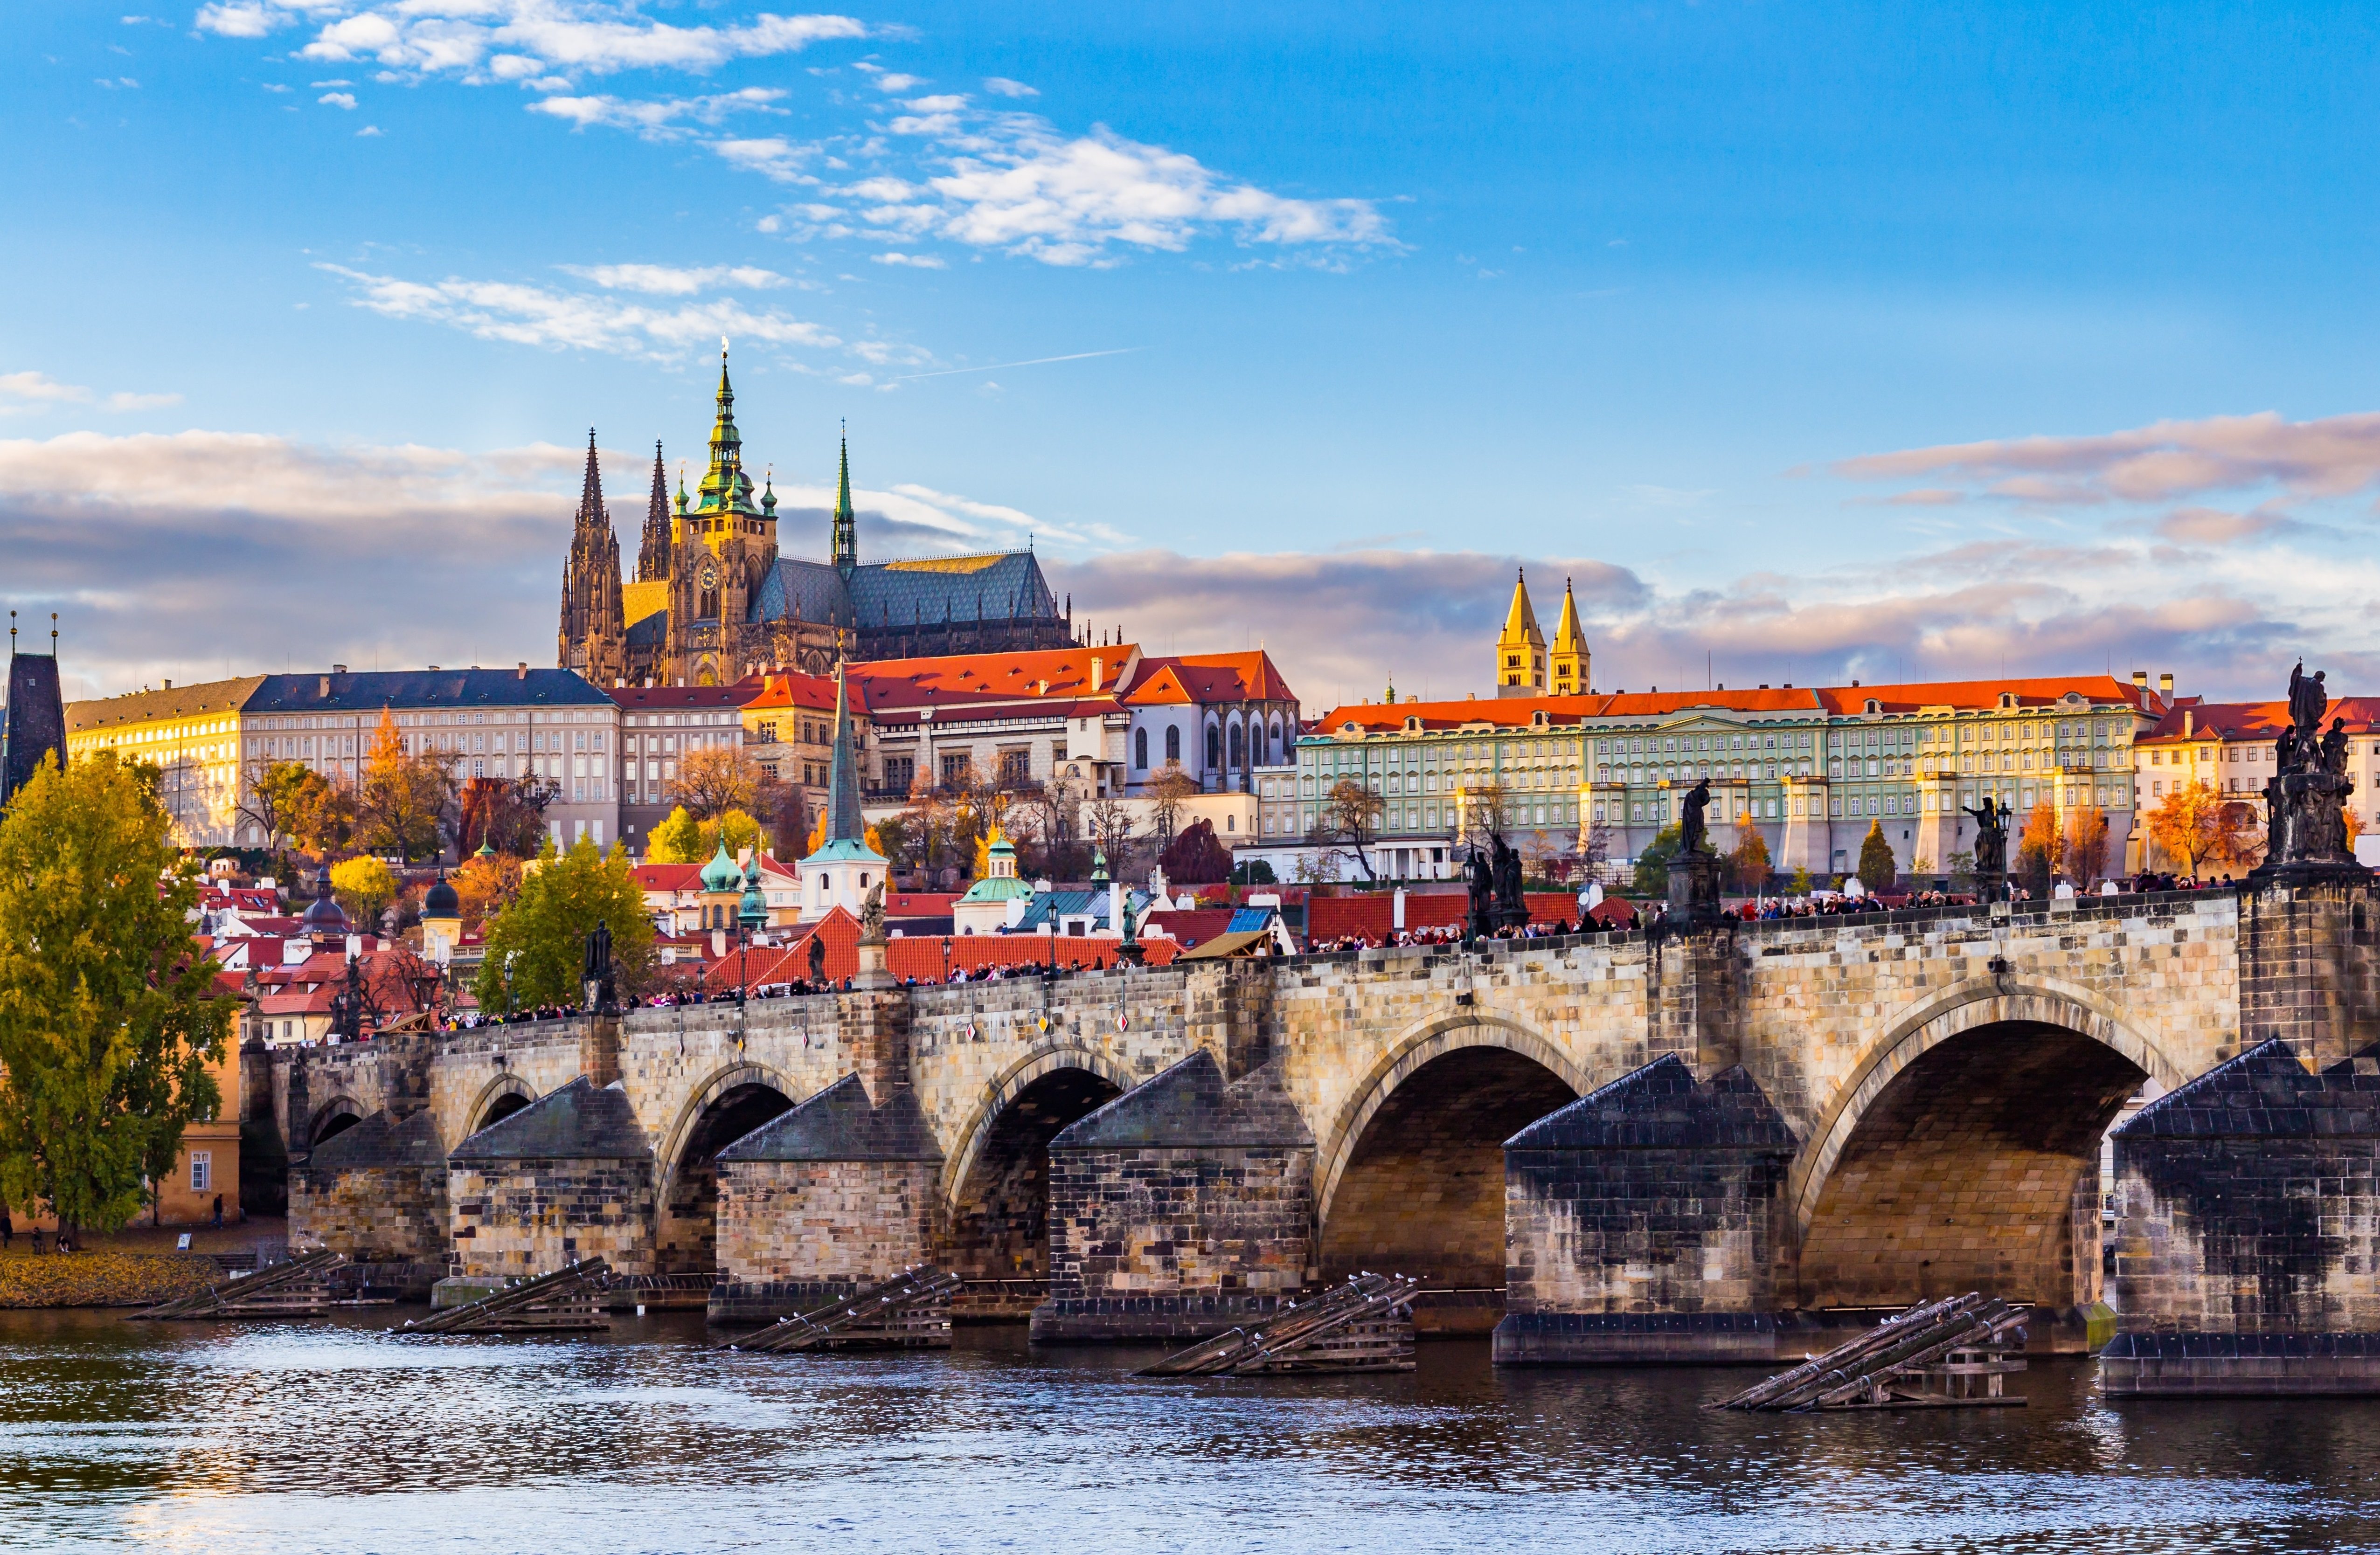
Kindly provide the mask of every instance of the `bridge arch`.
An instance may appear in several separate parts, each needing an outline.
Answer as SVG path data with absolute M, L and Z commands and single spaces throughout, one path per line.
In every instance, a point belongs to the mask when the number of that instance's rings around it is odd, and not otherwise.
M 1500 1290 L 1505 1282 L 1503 1140 L 1527 1124 L 1572 1101 L 1588 1087 L 1572 1058 L 1540 1033 L 1500 1013 L 1464 1013 L 1427 1021 L 1406 1032 L 1354 1090 L 1318 1150 L 1317 1187 L 1318 1257 L 1325 1280 L 1364 1269 L 1394 1270 L 1459 1289 Z M 1462 1327 L 1457 1312 L 1492 1323 L 1498 1308 L 1486 1304 L 1426 1318 L 1428 1328 Z
M 990 1085 L 960 1131 L 958 1147 L 946 1161 L 942 1184 L 953 1268 L 965 1278 L 1040 1282 L 1048 1275 L 1049 1144 L 1062 1128 L 1138 1083 L 1127 1067 L 1107 1055 L 1069 1042 L 1042 1045 L 1025 1055 Z
M 2100 1290 L 2098 1165 L 2100 1138 L 2127 1098 L 2150 1079 L 2170 1088 L 2183 1079 L 2158 1047 L 2099 995 L 2058 979 L 1985 979 L 1941 990 L 1906 1010 L 1871 1043 L 1829 1101 L 1786 1180 L 1797 1243 L 1800 1299 L 1808 1308 L 1882 1307 L 1973 1288 L 2070 1314 L 2097 1300 Z
M 309 1123 L 306 1135 L 307 1145 L 310 1150 L 360 1122 L 370 1112 L 350 1094 L 341 1092 L 316 1108 Z
M 470 1103 L 465 1113 L 465 1126 L 459 1138 L 467 1138 L 519 1111 L 537 1100 L 536 1091 L 516 1074 L 507 1070 L 487 1082 Z
M 661 1136 L 654 1162 L 659 1227 L 657 1255 L 664 1272 L 703 1273 L 716 1270 L 718 1183 L 717 1151 L 792 1108 L 799 1092 L 791 1079 L 769 1066 L 746 1059 L 721 1065 L 691 1090 Z

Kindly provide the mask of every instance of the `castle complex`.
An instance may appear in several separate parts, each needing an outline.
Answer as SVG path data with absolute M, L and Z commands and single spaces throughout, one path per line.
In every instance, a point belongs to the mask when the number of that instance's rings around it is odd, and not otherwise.
M 601 685 L 642 681 L 697 686 L 731 683 L 764 667 L 795 667 L 814 674 L 829 673 L 839 657 L 880 658 L 1075 646 L 1070 609 L 1060 606 L 1030 550 L 861 563 L 845 443 L 841 454 L 830 558 L 823 563 L 783 556 L 777 544 L 777 497 L 765 478 L 758 496 L 744 465 L 724 348 L 708 464 L 696 493 L 669 493 L 659 443 L 634 579 L 625 583 L 592 438 L 561 599 L 558 662 Z

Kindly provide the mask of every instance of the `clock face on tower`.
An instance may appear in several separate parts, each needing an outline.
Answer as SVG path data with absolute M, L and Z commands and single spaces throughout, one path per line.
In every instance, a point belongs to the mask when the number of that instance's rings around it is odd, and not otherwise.
M 715 589 L 718 585 L 718 572 L 714 562 L 707 559 L 700 564 L 698 573 L 698 585 L 705 591 Z

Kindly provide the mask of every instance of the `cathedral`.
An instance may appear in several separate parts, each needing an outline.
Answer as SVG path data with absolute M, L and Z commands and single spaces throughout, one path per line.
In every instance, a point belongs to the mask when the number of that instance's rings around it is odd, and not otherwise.
M 583 489 L 563 580 L 558 662 L 599 684 L 722 685 L 763 668 L 789 667 L 825 675 L 844 657 L 863 660 L 1074 645 L 1070 604 L 1062 608 L 1029 551 L 862 563 L 850 493 L 847 440 L 842 451 L 829 559 L 823 563 L 780 555 L 773 487 L 765 482 L 758 499 L 744 469 L 724 349 L 708 465 L 696 494 L 669 493 L 660 443 L 633 582 L 624 582 L 591 431 Z

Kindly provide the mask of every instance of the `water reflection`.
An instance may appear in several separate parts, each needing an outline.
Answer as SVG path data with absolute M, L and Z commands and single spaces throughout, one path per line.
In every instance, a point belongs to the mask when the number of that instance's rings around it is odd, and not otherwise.
M 711 1354 L 696 1319 L 623 1320 L 609 1337 L 430 1342 L 389 1337 L 381 1313 L 309 1325 L 150 1327 L 93 1314 L 0 1314 L 0 1548 L 119 1549 L 128 1542 L 213 1550 L 924 1549 L 1368 1550 L 1458 1549 L 1763 1551 L 2314 1549 L 2380 1541 L 2380 1404 L 2103 1404 L 2084 1362 L 2041 1363 L 2017 1380 L 2031 1408 L 1820 1416 L 1706 1414 L 1699 1405 L 1743 1383 L 1740 1370 L 1497 1371 L 1479 1343 L 1428 1344 L 1413 1376 L 1156 1383 L 1127 1375 L 1150 1351 L 1027 1349 L 1018 1330 L 966 1330 L 947 1356 L 810 1358 Z

